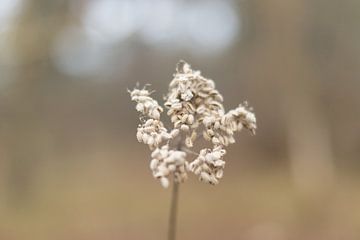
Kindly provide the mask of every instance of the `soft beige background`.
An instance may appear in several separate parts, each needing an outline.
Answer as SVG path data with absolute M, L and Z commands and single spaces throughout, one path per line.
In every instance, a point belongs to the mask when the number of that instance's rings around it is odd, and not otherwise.
M 0 0 L 0 240 L 29 240 L 166 239 L 170 191 L 164 189 L 153 179 L 149 170 L 149 151 L 146 146 L 137 143 L 135 135 L 138 117 L 125 89 L 134 87 L 136 83 L 151 83 L 156 97 L 160 102 L 174 71 L 176 61 L 183 59 L 215 81 L 225 98 L 225 105 L 228 109 L 247 99 L 255 109 L 259 128 L 255 138 L 244 132 L 238 135 L 237 144 L 229 147 L 225 175 L 220 185 L 213 187 L 200 183 L 193 177 L 180 188 L 180 195 L 178 239 L 309 240 L 360 239 L 360 180 L 359 176 L 360 142 L 360 67 L 360 0 L 289 0 L 190 1 L 182 0 L 163 1 L 131 0 Z

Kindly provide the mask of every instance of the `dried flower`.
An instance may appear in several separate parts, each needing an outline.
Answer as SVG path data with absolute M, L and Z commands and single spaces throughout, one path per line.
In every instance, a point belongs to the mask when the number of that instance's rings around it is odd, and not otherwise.
M 159 106 L 158 102 L 150 97 L 151 92 L 145 88 L 129 91 L 132 100 L 137 103 L 136 110 L 142 114 L 141 121 L 137 131 L 137 141 L 147 144 L 152 150 L 150 166 L 154 177 L 159 179 L 163 187 L 168 188 L 171 176 L 175 182 L 184 182 L 187 178 L 187 172 L 191 171 L 198 176 L 200 181 L 215 185 L 222 177 L 225 164 L 223 158 L 226 152 L 224 148 L 230 144 L 235 143 L 234 133 L 245 128 L 255 134 L 256 126 L 256 117 L 246 102 L 226 113 L 223 106 L 223 96 L 216 90 L 214 81 L 203 77 L 199 71 L 193 71 L 187 62 L 181 61 L 177 64 L 176 72 L 169 86 L 169 92 L 166 97 L 164 105 L 167 109 L 167 114 L 170 118 L 174 128 L 169 132 L 160 119 L 163 108 Z M 199 136 L 212 143 L 213 149 L 204 148 L 190 164 L 186 159 L 186 152 L 192 152 L 187 148 L 192 148 L 196 140 Z M 178 148 L 171 149 L 172 143 L 176 140 Z

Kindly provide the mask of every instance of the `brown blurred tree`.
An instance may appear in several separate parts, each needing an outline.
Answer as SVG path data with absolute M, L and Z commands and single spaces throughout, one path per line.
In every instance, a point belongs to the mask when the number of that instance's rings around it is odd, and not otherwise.
M 36 170 L 41 160 L 41 141 L 38 141 L 44 132 L 42 124 L 43 116 L 43 107 L 46 103 L 45 95 L 46 91 L 46 83 L 54 76 L 52 67 L 49 57 L 52 43 L 58 31 L 64 26 L 68 7 L 68 0 L 57 1 L 37 0 L 28 0 L 23 3 L 21 11 L 12 32 L 10 38 L 11 46 L 14 52 L 15 58 L 14 68 L 15 76 L 13 87 L 10 91 L 9 98 L 9 108 L 11 112 L 11 122 L 9 123 L 7 147 L 8 167 L 9 201 L 13 204 L 24 203 L 32 193 L 32 186 L 36 174 Z
M 264 82 L 252 85 L 262 89 L 257 90 L 271 89 L 270 91 L 278 94 L 277 99 L 280 105 L 283 118 L 285 122 L 287 145 L 293 179 L 298 191 L 304 194 L 323 193 L 332 185 L 334 176 L 333 157 L 330 134 L 329 123 L 325 116 L 324 110 L 321 106 L 321 84 L 320 79 L 312 64 L 313 60 L 308 52 L 306 38 L 309 34 L 312 23 L 307 14 L 312 6 L 311 2 L 298 0 L 290 1 L 275 0 L 277 1 L 255 1 L 252 6 L 255 10 L 254 15 L 256 19 L 256 37 L 253 45 L 254 49 L 249 58 L 253 60 L 248 64 L 260 66 L 265 71 L 260 71 L 261 76 L 253 77 L 257 79 L 264 79 Z

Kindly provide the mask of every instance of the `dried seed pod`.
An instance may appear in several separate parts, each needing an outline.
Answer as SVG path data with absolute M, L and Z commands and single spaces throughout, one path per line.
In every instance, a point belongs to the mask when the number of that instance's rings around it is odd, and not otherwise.
M 180 132 L 179 129 L 173 129 L 170 134 L 172 137 L 173 138 L 177 136 L 178 136 L 179 132 Z
M 161 177 L 160 180 L 161 184 L 164 188 L 168 188 L 169 184 L 169 180 L 167 178 L 163 177 Z

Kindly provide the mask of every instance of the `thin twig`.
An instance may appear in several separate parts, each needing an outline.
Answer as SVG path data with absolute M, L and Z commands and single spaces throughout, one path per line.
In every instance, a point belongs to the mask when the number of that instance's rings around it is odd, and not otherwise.
M 171 205 L 170 210 L 169 225 L 168 240 L 175 240 L 176 238 L 176 231 L 177 213 L 178 198 L 179 192 L 179 183 L 178 183 L 174 181 L 173 185 L 172 194 Z
M 168 240 L 175 240 L 176 238 L 177 215 L 178 202 L 179 194 L 179 184 L 174 178 L 172 193 L 170 210 L 169 223 L 168 236 Z M 179 139 L 178 143 L 177 144 L 177 150 L 181 150 L 182 148 L 182 139 Z
M 187 148 L 182 148 L 181 150 L 186 152 L 187 153 L 192 154 L 198 156 L 199 156 L 199 154 Z

